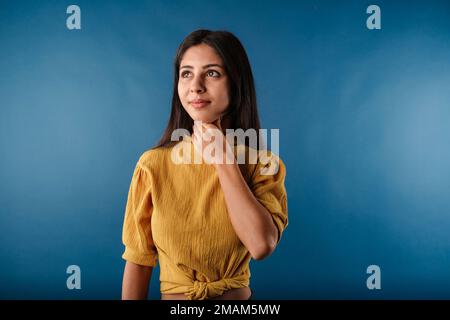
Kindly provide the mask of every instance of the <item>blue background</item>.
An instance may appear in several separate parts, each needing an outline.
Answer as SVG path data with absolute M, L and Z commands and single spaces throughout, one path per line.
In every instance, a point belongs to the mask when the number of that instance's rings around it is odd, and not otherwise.
M 277 250 L 268 259 L 251 262 L 251 285 L 256 299 L 403 298 L 450 298 L 450 5 L 447 1 L 197 1 L 0 1 L 0 299 L 119 299 L 123 269 L 121 233 L 127 194 L 134 166 L 141 153 L 155 144 L 167 122 L 172 91 L 172 63 L 176 48 L 187 34 L 199 28 L 230 30 L 239 37 L 247 50 L 254 73 L 263 128 L 280 128 L 280 155 L 287 165 L 289 225 Z M 368 30 L 366 9 L 372 3 L 381 7 L 382 30 Z M 66 9 L 72 3 L 81 7 L 81 30 L 67 30 Z M 366 269 L 371 263 L 381 267 L 381 290 L 368 290 Z M 81 290 L 68 290 L 66 268 L 73 263 L 81 268 Z M 159 267 L 153 273 L 149 298 L 159 299 Z

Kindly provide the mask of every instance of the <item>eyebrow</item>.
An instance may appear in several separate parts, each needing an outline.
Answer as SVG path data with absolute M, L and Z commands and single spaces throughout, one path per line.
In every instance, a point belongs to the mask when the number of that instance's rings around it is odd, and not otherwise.
M 211 67 L 219 67 L 223 69 L 225 68 L 219 64 L 206 64 L 208 65 L 204 65 L 203 68 L 204 69 Z M 189 65 L 185 65 L 181 67 L 180 66 L 180 70 L 184 68 L 194 69 L 193 68 L 193 67 Z

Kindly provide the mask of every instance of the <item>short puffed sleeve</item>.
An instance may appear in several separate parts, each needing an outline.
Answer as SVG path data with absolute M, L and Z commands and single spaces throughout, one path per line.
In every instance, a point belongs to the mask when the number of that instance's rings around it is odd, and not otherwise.
M 133 263 L 146 266 L 156 266 L 158 258 L 157 250 L 153 242 L 151 226 L 151 222 L 153 207 L 151 193 L 151 176 L 149 171 L 142 164 L 138 162 L 134 171 L 129 189 L 123 226 L 122 239 L 125 249 L 122 258 Z
M 278 230 L 278 237 L 277 244 L 278 244 L 284 231 L 288 224 L 287 195 L 285 184 L 286 170 L 285 165 L 281 158 L 267 150 L 263 150 L 258 153 L 258 160 L 252 178 L 252 183 L 251 190 L 259 202 L 269 211 Z

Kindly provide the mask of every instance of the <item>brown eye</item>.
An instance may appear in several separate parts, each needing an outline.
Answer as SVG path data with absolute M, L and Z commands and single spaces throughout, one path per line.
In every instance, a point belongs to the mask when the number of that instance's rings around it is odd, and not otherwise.
M 183 78 L 187 77 L 185 76 L 190 73 L 189 71 L 185 71 L 181 73 L 181 77 Z
M 208 70 L 207 75 L 214 77 L 220 77 L 220 73 L 214 70 Z

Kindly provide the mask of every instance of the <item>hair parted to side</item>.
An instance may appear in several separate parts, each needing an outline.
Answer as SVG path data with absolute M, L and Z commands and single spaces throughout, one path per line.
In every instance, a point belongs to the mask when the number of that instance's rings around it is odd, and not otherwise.
M 187 49 L 193 46 L 201 44 L 205 44 L 213 48 L 221 58 L 223 62 L 225 70 L 229 79 L 229 92 L 230 102 L 227 115 L 231 118 L 231 127 L 228 129 L 243 129 L 244 131 L 255 128 L 259 147 L 259 134 L 260 124 L 257 107 L 256 95 L 253 76 L 250 64 L 245 49 L 237 37 L 228 31 L 213 31 L 200 29 L 189 34 L 178 47 L 174 61 L 174 75 L 172 105 L 170 116 L 167 126 L 162 136 L 157 144 L 154 148 L 173 146 L 178 141 L 171 141 L 172 132 L 177 129 L 187 129 L 192 135 L 192 127 L 194 123 L 192 119 L 183 107 L 178 94 L 179 69 L 182 58 Z

